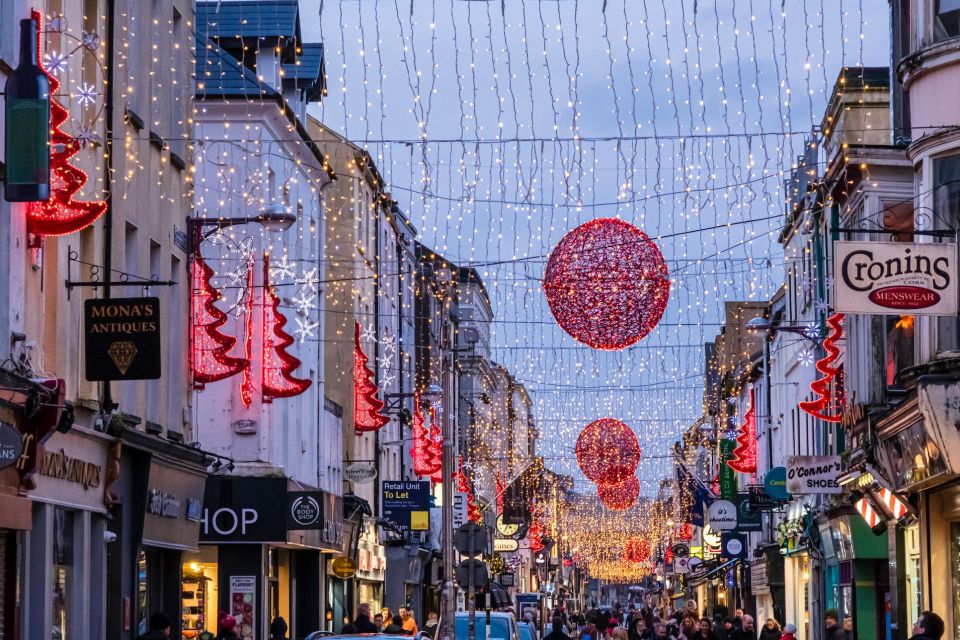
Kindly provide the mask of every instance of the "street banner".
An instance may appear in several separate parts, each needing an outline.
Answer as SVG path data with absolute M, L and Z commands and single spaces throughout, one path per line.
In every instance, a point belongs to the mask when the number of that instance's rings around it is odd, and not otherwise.
M 842 490 L 838 481 L 841 470 L 841 463 L 840 456 L 787 456 L 787 491 L 792 494 L 841 494 Z
M 834 303 L 836 313 L 895 315 L 901 314 L 954 316 L 958 311 L 957 280 L 957 245 L 952 243 L 879 242 L 864 241 L 838 241 L 834 243 Z

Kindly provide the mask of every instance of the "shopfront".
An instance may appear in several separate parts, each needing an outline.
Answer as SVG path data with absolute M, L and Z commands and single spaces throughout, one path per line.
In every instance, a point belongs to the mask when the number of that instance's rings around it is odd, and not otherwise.
M 37 630 L 46 630 L 43 637 L 64 638 L 104 638 L 107 621 L 106 565 L 108 546 L 113 539 L 107 535 L 105 498 L 109 498 L 110 468 L 116 463 L 114 440 L 104 434 L 75 426 L 67 433 L 54 432 L 43 445 L 35 450 L 37 458 L 31 481 L 35 486 L 28 494 L 33 501 L 31 532 L 24 534 L 22 625 L 24 639 L 37 637 Z
M 183 557 L 183 616 L 192 628 L 218 632 L 218 613 L 227 612 L 237 620 L 237 634 L 243 640 L 264 640 L 273 619 L 281 617 L 288 623 L 290 637 L 302 637 L 325 627 L 325 555 L 342 551 L 342 504 L 338 497 L 306 486 L 284 477 L 242 477 L 210 476 L 207 480 L 200 525 L 200 551 Z
M 358 542 L 357 561 L 358 569 L 356 575 L 357 585 L 358 603 L 369 603 L 372 611 L 379 611 L 384 603 L 384 582 L 386 562 L 385 547 L 378 542 L 377 526 L 374 518 L 364 518 L 363 529 Z

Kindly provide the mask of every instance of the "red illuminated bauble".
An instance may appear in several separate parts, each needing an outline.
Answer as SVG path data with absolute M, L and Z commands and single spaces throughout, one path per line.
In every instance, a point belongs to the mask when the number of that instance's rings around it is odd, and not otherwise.
M 640 229 L 620 219 L 603 218 L 590 221 L 568 232 L 551 253 L 546 268 L 543 285 L 550 309 L 558 324 L 575 339 L 595 349 L 618 350 L 634 344 L 650 333 L 661 319 L 668 301 L 670 285 L 668 269 L 664 258 L 656 244 Z
M 631 475 L 624 481 L 618 484 L 599 484 L 597 488 L 598 497 L 603 504 L 609 509 L 622 511 L 631 507 L 634 503 L 639 495 L 640 487 L 639 481 L 636 475 Z
M 612 418 L 602 418 L 589 424 L 581 431 L 576 444 L 576 455 L 580 468 L 589 479 L 599 484 L 619 484 L 634 474 L 641 456 L 641 448 L 634 432 L 625 424 Z
M 645 561 L 650 557 L 651 549 L 648 539 L 638 537 L 629 539 L 625 545 L 624 558 L 630 562 L 637 563 L 641 563 Z

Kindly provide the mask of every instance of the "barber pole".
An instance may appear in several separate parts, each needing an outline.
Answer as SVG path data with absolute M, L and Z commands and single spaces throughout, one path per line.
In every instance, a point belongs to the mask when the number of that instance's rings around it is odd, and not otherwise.
M 869 526 L 872 528 L 880 523 L 880 517 L 869 503 L 866 498 L 862 498 L 856 502 L 857 511 L 859 512 Z
M 908 508 L 892 491 L 886 488 L 882 488 L 878 494 L 882 503 L 891 514 L 894 520 L 898 520 L 908 513 Z

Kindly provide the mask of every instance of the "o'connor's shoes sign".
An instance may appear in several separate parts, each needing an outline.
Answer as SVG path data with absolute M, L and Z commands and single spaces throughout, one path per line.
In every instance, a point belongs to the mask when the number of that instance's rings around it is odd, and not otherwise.
M 834 278 L 836 311 L 841 313 L 897 315 L 956 315 L 958 310 L 957 279 L 958 246 L 952 243 L 863 242 L 838 241 L 834 243 Z

